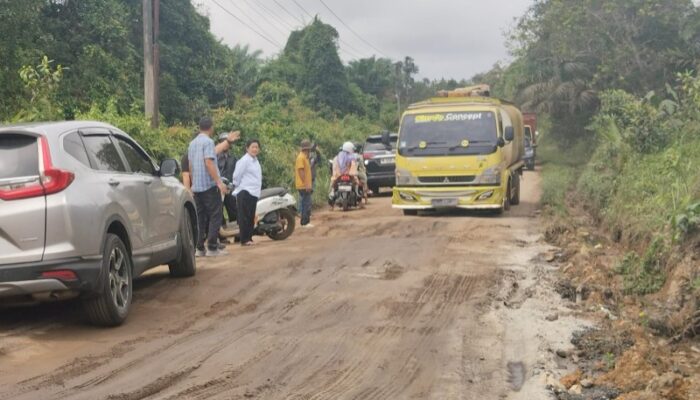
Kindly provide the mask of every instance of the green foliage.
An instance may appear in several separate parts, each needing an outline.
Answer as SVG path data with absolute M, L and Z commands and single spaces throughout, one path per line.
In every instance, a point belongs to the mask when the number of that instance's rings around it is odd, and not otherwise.
M 55 69 L 51 67 L 53 60 L 49 60 L 47 56 L 43 56 L 40 64 L 35 67 L 27 65 L 22 67 L 19 71 L 19 75 L 23 83 L 29 99 L 24 102 L 24 108 L 14 117 L 15 121 L 29 121 L 56 120 L 61 118 L 60 107 L 57 103 L 56 98 L 56 94 L 63 76 L 63 66 L 57 65 Z
M 135 139 L 158 161 L 168 158 L 174 158 L 179 161 L 192 137 L 193 129 L 181 126 L 163 127 L 155 129 L 150 127 L 150 120 L 144 117 L 140 110 L 134 110 L 130 113 L 124 114 L 119 112 L 115 101 L 111 100 L 104 108 L 96 105 L 86 112 L 75 115 L 78 120 L 95 120 L 109 123 L 124 131 Z
M 614 231 L 623 232 L 626 240 L 648 242 L 654 234 L 665 230 L 671 221 L 675 238 L 680 241 L 686 236 L 684 232 L 685 227 L 691 230 L 692 206 L 700 196 L 700 175 L 697 170 L 700 163 L 700 118 L 697 99 L 699 79 L 681 75 L 677 89 L 667 88 L 670 99 L 660 101 L 653 96 L 639 99 L 620 91 L 606 93 L 603 97 L 603 108 L 590 127 L 598 136 L 599 144 L 590 161 L 585 167 L 577 184 L 577 191 L 589 209 L 598 216 Z
M 383 58 L 378 59 L 374 57 L 351 61 L 348 66 L 347 70 L 350 81 L 358 86 L 364 92 L 374 96 L 379 99 L 388 96 L 393 96 L 394 88 L 394 68 L 391 60 Z
M 688 205 L 684 211 L 674 216 L 672 221 L 672 225 L 674 233 L 674 241 L 680 241 L 684 238 L 700 230 L 700 202 L 699 202 Z
M 337 46 L 338 32 L 331 26 L 316 18 L 313 22 L 302 29 L 294 32 L 290 35 L 282 57 L 273 65 L 268 73 L 283 79 L 303 95 L 307 104 L 318 110 L 329 109 L 335 112 L 344 113 L 356 111 L 360 108 L 353 104 L 354 97 L 351 92 L 347 76 L 339 56 Z
M 324 159 L 319 166 L 314 201 L 317 205 L 324 203 L 328 192 L 328 170 L 325 162 L 334 156 L 343 142 L 349 140 L 357 142 L 363 141 L 366 136 L 379 131 L 380 127 L 372 123 L 368 119 L 350 115 L 340 118 L 314 111 L 305 105 L 302 99 L 294 94 L 293 90 L 284 84 L 262 83 L 254 99 L 240 101 L 233 109 L 220 109 L 215 112 L 214 117 L 217 131 L 225 131 L 239 128 L 242 132 L 242 143 L 251 138 L 256 138 L 260 140 L 262 147 L 260 158 L 263 170 L 264 187 L 281 186 L 292 188 L 294 183 L 293 166 L 301 140 L 307 138 L 317 143 Z M 239 158 L 244 150 L 240 148 L 233 151 Z
M 143 63 L 141 14 L 143 3 L 139 0 L 75 0 L 53 1 L 31 0 L 14 1 L 0 0 L 0 81 L 0 120 L 7 120 L 24 109 L 22 82 L 17 79 L 17 71 L 24 65 L 32 65 L 44 55 L 68 69 L 55 95 L 54 107 L 59 111 L 54 119 L 72 118 L 96 105 L 103 108 L 112 100 L 120 113 L 129 113 L 133 105 L 143 101 L 142 76 Z M 193 122 L 212 107 L 231 106 L 238 95 L 253 95 L 259 79 L 260 52 L 250 52 L 246 46 L 231 49 L 218 42 L 209 31 L 209 19 L 198 13 L 190 0 L 172 0 L 161 3 L 160 33 L 161 111 L 167 122 Z
M 629 252 L 616 267 L 616 272 L 623 276 L 625 294 L 631 294 L 642 295 L 654 293 L 661 289 L 666 279 L 663 269 L 666 250 L 663 240 L 659 237 L 656 237 L 641 258 L 636 252 Z

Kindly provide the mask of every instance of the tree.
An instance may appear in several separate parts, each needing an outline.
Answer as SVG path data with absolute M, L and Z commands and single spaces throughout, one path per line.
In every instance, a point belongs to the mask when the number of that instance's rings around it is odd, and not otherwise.
M 393 97 L 393 74 L 392 61 L 385 58 L 378 59 L 374 57 L 351 61 L 347 69 L 349 78 L 351 82 L 356 84 L 363 92 L 374 96 L 379 99 L 389 96 Z

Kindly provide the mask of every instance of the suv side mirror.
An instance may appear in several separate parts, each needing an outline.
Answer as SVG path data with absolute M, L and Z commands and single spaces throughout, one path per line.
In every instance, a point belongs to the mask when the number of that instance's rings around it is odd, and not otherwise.
M 500 147 L 504 147 L 505 145 L 505 140 L 501 137 L 499 137 L 497 141 L 497 146 Z
M 510 141 L 514 140 L 514 128 L 511 126 L 506 126 L 504 132 L 504 138 L 506 141 Z
M 173 159 L 166 159 L 161 162 L 160 168 L 160 177 L 171 177 L 177 175 L 180 171 L 180 169 L 177 161 Z

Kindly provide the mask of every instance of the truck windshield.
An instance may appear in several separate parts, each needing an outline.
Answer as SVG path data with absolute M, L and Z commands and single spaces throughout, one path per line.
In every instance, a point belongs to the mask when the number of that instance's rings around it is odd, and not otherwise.
M 402 122 L 399 137 L 399 154 L 406 156 L 433 156 L 491 154 L 497 149 L 497 124 L 494 112 L 448 112 L 446 113 L 433 113 L 406 115 Z

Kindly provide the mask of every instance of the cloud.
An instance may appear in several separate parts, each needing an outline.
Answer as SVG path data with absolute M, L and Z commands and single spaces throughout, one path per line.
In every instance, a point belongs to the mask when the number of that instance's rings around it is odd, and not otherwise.
M 515 19 L 523 15 L 533 0 L 323 0 L 360 38 L 347 28 L 317 0 L 295 0 L 301 7 L 291 0 L 277 0 L 281 7 L 273 0 L 215 0 L 221 5 L 272 41 L 284 46 L 290 27 L 301 27 L 299 20 L 308 22 L 309 18 L 305 11 L 336 27 L 340 35 L 341 58 L 346 61 L 359 57 L 367 57 L 377 53 L 371 45 L 396 61 L 406 56 L 412 56 L 420 69 L 420 77 L 435 78 L 468 78 L 479 72 L 487 71 L 494 63 L 508 59 L 504 34 L 513 24 Z M 272 56 L 280 51 L 279 47 L 270 43 L 223 11 L 213 0 L 194 0 L 199 2 L 202 12 L 209 15 L 213 33 L 229 45 L 249 44 L 252 49 L 262 49 L 265 55 Z

